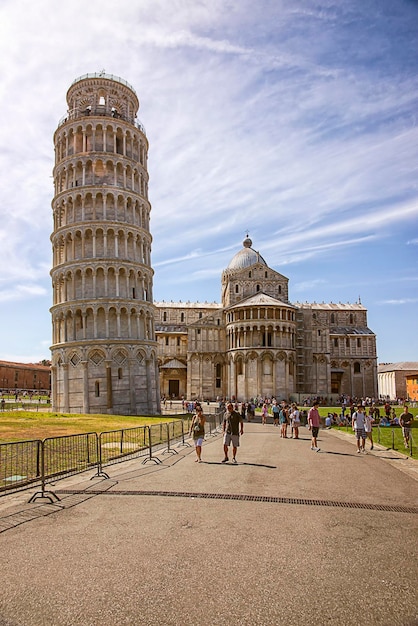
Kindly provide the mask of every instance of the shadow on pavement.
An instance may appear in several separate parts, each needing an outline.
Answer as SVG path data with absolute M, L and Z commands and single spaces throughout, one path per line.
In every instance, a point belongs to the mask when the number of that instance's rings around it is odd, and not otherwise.
M 262 467 L 270 469 L 274 469 L 278 468 L 275 466 L 263 464 L 244 462 L 239 462 L 239 461 L 235 464 L 230 461 L 226 463 L 213 461 L 203 461 L 202 459 L 202 463 L 209 464 L 218 465 L 237 466 L 242 465 L 258 467 Z

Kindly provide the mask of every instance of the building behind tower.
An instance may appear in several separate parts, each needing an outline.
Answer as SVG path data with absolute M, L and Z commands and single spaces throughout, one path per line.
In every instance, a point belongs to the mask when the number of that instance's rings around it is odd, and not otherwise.
M 52 245 L 53 257 L 51 274 L 53 290 L 52 321 L 52 407 L 54 411 L 75 413 L 152 414 L 160 411 L 157 347 L 154 328 L 153 275 L 151 264 L 150 204 L 148 200 L 147 141 L 144 128 L 135 118 L 140 105 L 134 89 L 121 78 L 101 73 L 84 75 L 73 82 L 67 93 L 68 112 L 59 123 L 54 135 L 55 152 Z

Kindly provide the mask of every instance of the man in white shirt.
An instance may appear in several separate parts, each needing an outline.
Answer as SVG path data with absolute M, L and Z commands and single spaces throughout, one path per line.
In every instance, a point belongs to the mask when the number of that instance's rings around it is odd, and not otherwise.
M 363 406 L 359 405 L 357 408 L 357 411 L 354 412 L 352 416 L 352 427 L 355 432 L 357 443 L 357 453 L 365 452 L 365 442 L 366 438 L 365 423 L 366 418 Z

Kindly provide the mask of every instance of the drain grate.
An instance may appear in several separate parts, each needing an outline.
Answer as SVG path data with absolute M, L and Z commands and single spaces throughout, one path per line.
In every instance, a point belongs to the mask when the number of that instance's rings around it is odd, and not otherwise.
M 223 500 L 231 500 L 251 502 L 260 502 L 328 507 L 371 510 L 401 513 L 418 514 L 418 508 L 399 505 L 391 505 L 364 503 L 298 498 L 266 496 L 262 496 L 241 494 L 226 494 L 194 492 L 158 491 L 150 490 L 128 490 L 106 491 L 90 489 L 81 491 L 69 490 L 61 490 L 54 492 L 57 494 L 66 494 L 85 493 L 90 495 L 117 496 L 148 496 L 169 497 L 192 498 Z

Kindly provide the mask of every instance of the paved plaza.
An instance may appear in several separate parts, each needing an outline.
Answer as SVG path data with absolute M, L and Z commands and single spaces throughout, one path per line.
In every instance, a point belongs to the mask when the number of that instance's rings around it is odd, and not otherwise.
M 107 467 L 108 479 L 95 478 L 93 472 L 68 478 L 49 486 L 61 500 L 55 503 L 40 499 L 29 505 L 30 491 L 0 498 L 1 585 L 0 626 L 97 626 L 146 625 L 177 626 L 364 625 L 409 626 L 418 624 L 417 594 L 418 572 L 418 463 L 377 446 L 366 455 L 357 454 L 353 436 L 323 429 L 319 438 L 320 452 L 310 451 L 310 432 L 302 427 L 300 440 L 280 439 L 278 427 L 245 422 L 237 464 L 222 464 L 223 453 L 221 435 L 210 436 L 204 443 L 201 463 L 196 463 L 193 447 L 173 447 L 174 453 L 157 452 L 160 463 L 144 463 L 142 458 Z

